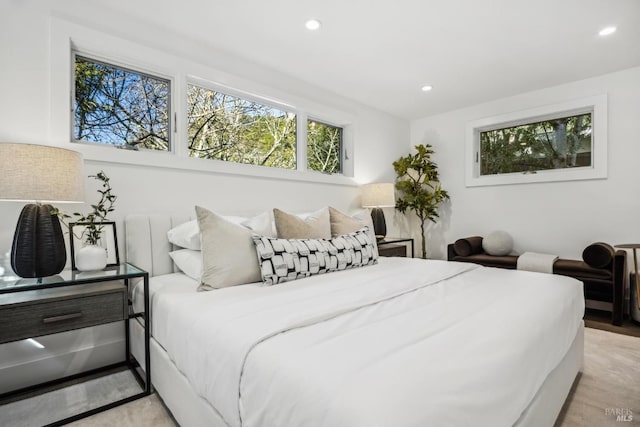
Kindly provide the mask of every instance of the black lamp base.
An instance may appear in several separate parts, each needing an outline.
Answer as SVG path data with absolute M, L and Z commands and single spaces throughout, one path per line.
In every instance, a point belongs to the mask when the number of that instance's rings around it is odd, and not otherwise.
M 378 241 L 383 240 L 387 232 L 386 228 L 386 224 L 383 210 L 377 207 L 372 209 L 371 214 L 374 227 L 374 233 Z
M 51 214 L 52 205 L 27 204 L 21 211 L 14 235 L 11 254 L 11 266 L 17 275 L 24 278 L 36 278 L 56 275 L 64 269 L 66 262 L 66 254 L 64 238 L 58 217 Z

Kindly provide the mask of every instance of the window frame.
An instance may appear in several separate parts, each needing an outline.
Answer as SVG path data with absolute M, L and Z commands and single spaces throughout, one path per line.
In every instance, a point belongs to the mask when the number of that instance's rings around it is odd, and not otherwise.
M 79 140 L 75 138 L 75 110 L 76 94 L 75 65 L 77 55 L 82 58 L 109 66 L 113 66 L 125 71 L 149 77 L 160 80 L 168 81 L 169 87 L 167 104 L 168 110 L 168 121 L 167 125 L 168 145 L 168 150 L 154 150 L 142 148 L 133 151 L 147 151 L 159 153 L 175 153 L 175 131 L 174 127 L 177 112 L 174 110 L 173 95 L 175 84 L 175 77 L 164 75 L 162 73 L 150 71 L 143 68 L 123 63 L 117 60 L 106 59 L 98 55 L 91 53 L 85 53 L 83 50 L 72 47 L 71 51 L 70 78 L 70 99 L 71 105 L 69 134 L 71 143 L 84 144 L 122 149 L 127 149 L 121 146 L 104 142 Z
M 201 61 L 195 58 L 192 51 L 183 55 L 180 51 L 164 49 L 156 45 L 143 44 L 106 33 L 57 17 L 52 17 L 50 29 L 50 49 L 49 62 L 50 72 L 48 108 L 46 120 L 51 139 L 57 144 L 74 144 L 73 149 L 83 154 L 85 160 L 107 163 L 222 175 L 273 179 L 298 182 L 320 183 L 353 187 L 359 185 L 354 178 L 356 153 L 354 145 L 358 116 L 349 106 L 345 107 L 340 100 L 333 101 L 321 93 L 290 92 L 282 81 L 274 86 L 266 79 L 251 79 L 218 67 L 215 61 Z M 186 88 L 187 80 L 195 83 L 210 82 L 220 86 L 226 93 L 230 89 L 242 97 L 250 96 L 259 102 L 276 101 L 277 106 L 296 107 L 300 137 L 306 139 L 305 127 L 307 112 L 343 127 L 342 175 L 332 175 L 306 170 L 306 146 L 298 146 L 297 170 L 292 170 L 188 157 L 186 142 L 187 129 L 185 120 Z M 162 77 L 171 81 L 172 137 L 171 151 L 113 149 L 112 145 L 87 142 L 71 142 L 73 101 L 71 88 L 75 83 L 72 68 L 71 51 L 76 51 L 82 55 L 112 64 Z
M 466 127 L 465 172 L 465 183 L 467 187 L 565 181 L 596 179 L 607 179 L 607 95 L 598 95 L 557 104 L 549 105 L 486 118 L 468 122 Z M 534 173 L 519 172 L 489 175 L 480 175 L 480 133 L 492 130 L 522 125 L 586 113 L 592 113 L 592 137 L 591 166 L 574 167 L 557 169 L 539 170 Z

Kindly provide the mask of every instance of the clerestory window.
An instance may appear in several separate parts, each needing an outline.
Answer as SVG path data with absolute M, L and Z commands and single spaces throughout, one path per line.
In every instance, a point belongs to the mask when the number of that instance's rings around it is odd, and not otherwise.
M 342 148 L 343 128 L 318 121 L 309 119 L 307 122 L 307 169 L 333 174 L 337 174 L 342 172 L 341 157 Z
M 285 110 L 217 91 L 189 84 L 187 90 L 187 100 L 188 144 L 189 156 L 288 169 L 296 169 L 296 113 Z
M 124 148 L 143 148 L 152 150 L 169 151 L 171 147 L 171 128 L 170 124 L 171 110 L 170 96 L 171 92 L 171 82 L 164 78 L 75 54 L 74 59 L 74 67 L 73 140 L 78 141 L 112 145 Z
M 315 171 L 331 174 L 343 174 L 344 127 L 310 117 L 307 111 L 265 98 L 204 81 L 186 81 L 184 86 L 172 87 L 173 82 L 181 80 L 170 75 L 165 77 L 131 67 L 93 58 L 73 51 L 73 108 L 71 132 L 73 141 L 114 146 L 121 148 L 167 151 L 179 156 L 208 159 L 291 170 Z M 186 105 L 179 105 L 172 111 L 172 90 L 186 97 Z M 187 124 L 176 133 L 177 122 Z M 174 144 L 173 135 L 177 136 Z

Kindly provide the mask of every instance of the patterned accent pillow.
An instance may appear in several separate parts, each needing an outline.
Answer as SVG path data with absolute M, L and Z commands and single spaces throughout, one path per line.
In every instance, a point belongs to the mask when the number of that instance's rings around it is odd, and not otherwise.
M 254 235 L 253 238 L 257 253 L 264 285 L 271 285 L 319 274 L 376 264 L 378 255 L 375 249 L 375 241 L 371 241 L 367 226 L 357 231 L 329 239 L 283 239 Z

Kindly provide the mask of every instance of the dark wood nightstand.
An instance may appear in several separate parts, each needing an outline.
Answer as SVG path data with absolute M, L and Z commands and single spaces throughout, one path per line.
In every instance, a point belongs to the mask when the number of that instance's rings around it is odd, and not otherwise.
M 49 421 L 51 426 L 62 425 L 97 413 L 150 394 L 151 390 L 150 376 L 149 327 L 145 328 L 145 348 L 144 372 L 130 351 L 129 320 L 137 318 L 146 321 L 149 305 L 148 294 L 149 280 L 147 272 L 127 263 L 93 272 L 82 272 L 66 270 L 55 276 L 31 279 L 0 280 L 0 344 L 114 322 L 123 321 L 125 326 L 126 348 L 123 363 L 55 380 L 0 395 L 0 412 L 3 403 L 37 395 L 39 390 L 64 388 L 70 379 L 77 380 L 90 374 L 93 379 L 99 371 L 111 372 L 120 365 L 120 370 L 129 368 L 139 385 L 139 392 L 84 412 L 69 413 Z M 131 280 L 137 278 L 142 279 L 144 288 L 144 312 L 135 312 L 130 296 L 133 292 L 130 288 Z
M 386 238 L 377 242 L 378 250 L 380 256 L 391 257 L 407 257 L 409 248 L 410 248 L 410 256 L 414 258 L 414 241 L 412 238 L 386 237 Z

